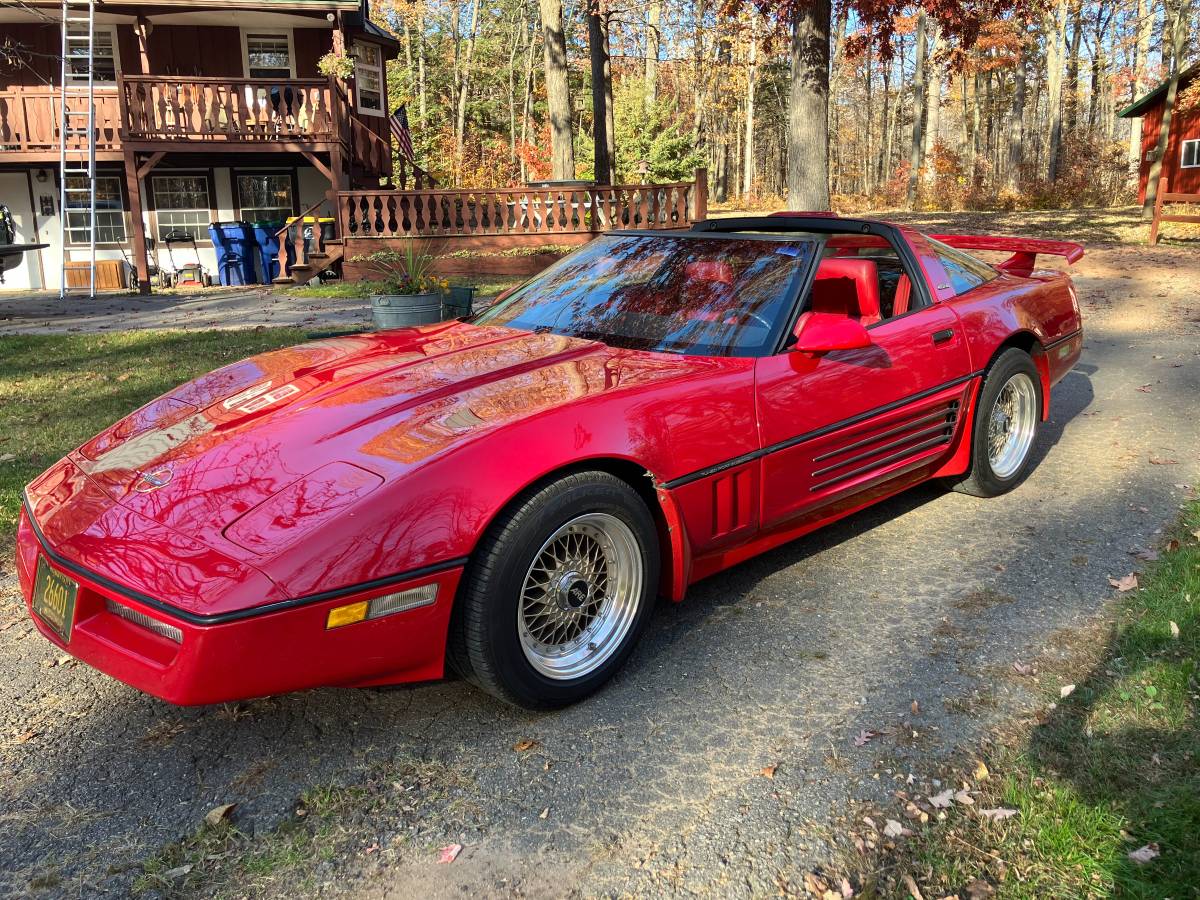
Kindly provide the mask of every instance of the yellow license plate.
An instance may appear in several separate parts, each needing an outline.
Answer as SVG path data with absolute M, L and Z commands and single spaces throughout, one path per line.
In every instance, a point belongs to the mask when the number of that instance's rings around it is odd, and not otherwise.
M 54 570 L 43 559 L 39 558 L 34 588 L 32 604 L 33 611 L 41 620 L 61 637 L 64 641 L 69 643 L 78 591 L 78 583 Z

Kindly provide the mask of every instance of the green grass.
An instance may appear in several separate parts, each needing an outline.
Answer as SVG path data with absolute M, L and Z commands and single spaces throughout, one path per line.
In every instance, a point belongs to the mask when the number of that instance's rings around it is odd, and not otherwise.
M 288 296 L 303 298 L 335 299 L 346 298 L 366 298 L 373 294 L 380 292 L 382 282 L 365 280 L 351 282 L 333 281 L 320 285 L 304 286 L 284 289 Z M 526 276 L 485 276 L 481 278 L 468 276 L 449 276 L 447 279 L 451 286 L 475 286 L 477 298 L 492 297 L 527 280 Z
M 927 897 L 954 893 L 977 878 L 988 880 L 1001 898 L 1086 897 L 1183 898 L 1200 896 L 1200 687 L 1197 672 L 1200 632 L 1200 502 L 1190 504 L 1174 536 L 1165 541 L 1161 558 L 1144 571 L 1141 588 L 1126 596 L 1110 636 L 1086 673 L 1042 673 L 1049 716 L 987 761 L 993 773 L 977 785 L 981 791 L 973 809 L 956 807 L 945 821 L 915 836 L 884 869 L 912 875 Z M 1017 810 L 1017 815 L 1000 823 L 987 822 L 974 810 L 998 807 Z M 1157 843 L 1161 856 L 1141 865 L 1129 857 L 1130 851 Z M 1077 679 L 1075 691 L 1062 700 L 1058 688 Z M 902 883 L 895 882 L 894 894 L 906 896 Z
M 68 452 L 113 422 L 157 396 L 198 375 L 255 353 L 304 341 L 304 332 L 286 329 L 259 329 L 238 331 L 135 331 L 96 335 L 52 335 L 0 336 L 0 552 L 9 555 L 24 485 Z

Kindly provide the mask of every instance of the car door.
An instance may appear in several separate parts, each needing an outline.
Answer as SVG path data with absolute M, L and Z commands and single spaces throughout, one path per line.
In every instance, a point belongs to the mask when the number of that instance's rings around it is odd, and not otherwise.
M 919 301 L 927 304 L 868 325 L 868 348 L 811 353 L 789 350 L 756 361 L 756 396 L 763 450 L 761 526 L 765 529 L 790 524 L 802 525 L 804 517 L 821 518 L 842 508 L 851 508 L 897 488 L 900 480 L 916 483 L 947 455 L 958 432 L 972 372 L 966 340 L 953 309 L 921 291 Z

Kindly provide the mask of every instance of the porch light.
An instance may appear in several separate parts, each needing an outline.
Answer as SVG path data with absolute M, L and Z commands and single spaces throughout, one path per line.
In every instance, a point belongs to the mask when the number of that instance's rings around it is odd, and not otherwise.
M 435 582 L 421 586 L 380 596 L 367 601 L 360 601 L 330 609 L 327 615 L 327 630 L 422 607 L 433 604 L 437 598 L 438 586 Z

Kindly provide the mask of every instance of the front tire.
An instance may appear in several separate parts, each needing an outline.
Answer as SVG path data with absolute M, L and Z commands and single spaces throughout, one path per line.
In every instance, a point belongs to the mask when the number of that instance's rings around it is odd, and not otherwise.
M 972 435 L 971 467 L 966 477 L 952 486 L 955 490 L 978 497 L 993 497 L 1010 491 L 1028 475 L 1032 467 L 1032 453 L 1040 426 L 1042 405 L 1042 388 L 1039 373 L 1030 355 L 1018 348 L 1008 348 L 994 361 L 985 378 L 976 409 Z
M 532 709 L 561 707 L 584 699 L 605 684 L 627 659 L 647 623 L 658 583 L 659 553 L 655 521 L 640 496 L 625 482 L 605 472 L 575 473 L 520 496 L 488 530 L 467 568 L 451 622 L 447 656 L 453 668 L 480 688 L 509 703 Z

